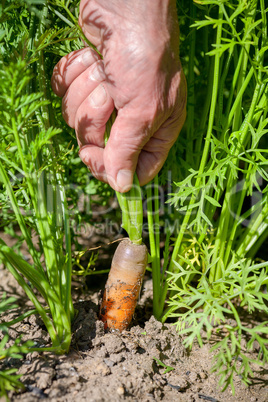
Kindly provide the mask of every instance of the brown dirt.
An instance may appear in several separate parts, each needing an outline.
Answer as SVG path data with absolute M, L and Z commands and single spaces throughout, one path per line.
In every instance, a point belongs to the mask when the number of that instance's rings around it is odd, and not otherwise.
M 183 347 L 183 340 L 177 333 L 173 324 L 162 324 L 151 317 L 152 293 L 152 283 L 150 279 L 145 279 L 144 288 L 131 329 L 122 333 L 112 332 L 105 333 L 102 322 L 97 319 L 99 293 L 91 291 L 83 292 L 78 287 L 74 292 L 75 304 L 78 314 L 73 324 L 73 337 L 69 355 L 57 356 L 47 353 L 40 354 L 36 352 L 26 355 L 22 360 L 8 359 L 0 363 L 0 370 L 4 368 L 17 367 L 26 390 L 16 394 L 10 391 L 9 395 L 12 402 L 34 402 L 44 399 L 54 402 L 89 401 L 99 402 L 112 401 L 167 401 L 231 401 L 257 401 L 264 402 L 268 400 L 268 367 L 253 366 L 252 386 L 246 388 L 237 375 L 235 379 L 236 394 L 233 396 L 229 387 L 223 394 L 218 387 L 218 377 L 210 372 L 213 354 L 209 352 L 211 345 L 207 344 L 201 348 L 195 344 L 190 352 Z M 10 330 L 11 341 L 23 333 L 23 340 L 32 339 L 40 346 L 49 345 L 49 338 L 41 320 L 37 317 L 32 316 L 15 325 Z M 8 296 L 17 296 L 21 308 L 30 305 L 8 271 L 0 267 L 0 297 L 4 290 Z M 158 364 L 156 359 L 173 368 L 171 372 L 165 373 L 165 369 Z M 4 320 L 12 319 L 10 314 L 0 318 Z M 6 398 L 0 398 L 0 402 L 4 402 Z

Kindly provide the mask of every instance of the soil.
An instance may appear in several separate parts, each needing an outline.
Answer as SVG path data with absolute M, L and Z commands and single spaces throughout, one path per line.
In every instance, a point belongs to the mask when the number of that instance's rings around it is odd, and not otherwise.
M 75 305 L 77 315 L 73 324 L 73 336 L 70 351 L 67 355 L 58 356 L 48 353 L 33 352 L 22 359 L 6 359 L 0 363 L 0 370 L 16 366 L 26 389 L 18 393 L 9 392 L 9 399 L 14 402 L 34 402 L 44 399 L 54 402 L 88 401 L 101 402 L 110 401 L 114 402 L 127 401 L 206 401 L 217 402 L 257 401 L 264 402 L 268 400 L 268 366 L 264 367 L 253 365 L 252 384 L 247 388 L 238 376 L 234 379 L 236 393 L 233 397 L 230 387 L 222 393 L 218 385 L 219 378 L 211 372 L 213 354 L 210 350 L 212 343 L 207 343 L 201 348 L 195 344 L 191 351 L 184 348 L 183 341 L 172 323 L 159 323 L 152 315 L 152 282 L 150 278 L 146 278 L 141 296 L 131 328 L 121 333 L 104 331 L 103 324 L 98 318 L 98 308 L 100 293 L 90 289 L 85 290 L 84 284 L 78 282 L 73 286 Z M 38 346 L 49 346 L 49 338 L 41 319 L 36 316 L 32 316 L 10 328 L 10 342 L 23 333 L 23 341 L 30 339 L 35 341 Z M 9 296 L 17 296 L 20 309 L 30 305 L 14 279 L 2 265 L 0 269 L 0 298 L 3 291 Z M 11 313 L 1 318 L 8 322 L 12 317 Z M 257 358 L 257 349 L 251 352 Z M 165 363 L 165 368 L 159 362 Z M 168 372 L 167 367 L 173 368 Z M 4 396 L 0 401 L 5 402 Z

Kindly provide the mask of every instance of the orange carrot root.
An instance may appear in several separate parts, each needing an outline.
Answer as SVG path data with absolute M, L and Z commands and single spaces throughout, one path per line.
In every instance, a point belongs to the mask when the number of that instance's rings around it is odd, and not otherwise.
M 147 261 L 147 249 L 145 245 L 137 245 L 126 239 L 120 243 L 116 250 L 113 258 L 109 275 L 105 288 L 103 299 L 100 311 L 100 318 L 104 323 L 105 328 L 115 329 L 122 331 L 128 327 L 132 319 L 142 284 L 143 277 L 146 269 Z

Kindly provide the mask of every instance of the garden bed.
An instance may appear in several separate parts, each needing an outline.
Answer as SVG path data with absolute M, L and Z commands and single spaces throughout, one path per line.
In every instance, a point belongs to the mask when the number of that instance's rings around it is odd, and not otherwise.
M 205 400 L 210 401 L 266 401 L 268 390 L 268 367 L 253 366 L 252 386 L 247 388 L 237 376 L 234 381 L 236 393 L 233 397 L 230 387 L 222 394 L 218 386 L 218 377 L 210 372 L 213 354 L 209 350 L 213 343 L 221 335 L 214 334 L 210 344 L 205 344 L 201 349 L 196 343 L 190 351 L 185 349 L 182 338 L 177 334 L 174 325 L 169 323 L 161 324 L 152 317 L 152 281 L 148 277 L 145 282 L 132 327 L 122 333 L 111 332 L 105 333 L 102 322 L 98 320 L 97 316 L 100 293 L 92 290 L 82 291 L 81 286 L 76 286 L 74 291 L 75 307 L 78 313 L 73 324 L 73 336 L 69 355 L 57 356 L 52 354 L 35 352 L 28 354 L 21 360 L 7 359 L 1 363 L 0 370 L 16 366 L 26 389 L 18 394 L 10 393 L 11 401 L 24 401 L 31 402 L 47 399 L 51 401 L 187 401 Z M 34 340 L 37 346 L 49 346 L 49 337 L 41 320 L 36 316 L 32 316 L 13 326 L 10 332 L 10 345 L 19 334 L 23 334 L 23 340 Z M 0 293 L 7 292 L 7 296 L 17 296 L 19 306 L 24 307 L 30 304 L 9 272 L 1 267 L 0 274 L 1 279 Z M 252 357 L 257 357 L 258 349 L 253 347 Z M 258 325 L 258 319 L 251 321 L 246 325 Z M 10 320 L 13 315 L 9 314 L 4 320 Z

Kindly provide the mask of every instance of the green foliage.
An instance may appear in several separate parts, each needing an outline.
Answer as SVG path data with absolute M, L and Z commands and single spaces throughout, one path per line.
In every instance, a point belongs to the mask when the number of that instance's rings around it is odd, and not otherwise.
M 95 271 L 94 268 L 96 262 L 98 258 L 98 253 L 94 254 L 95 253 L 92 253 L 85 268 L 80 262 L 81 257 L 83 257 L 88 250 L 83 250 L 85 251 L 77 252 L 75 254 L 75 261 L 73 265 L 73 275 L 75 275 L 85 277 L 89 275 L 91 275 L 95 273 L 100 273 L 99 271 Z
M 210 262 L 213 251 L 204 250 L 199 255 L 199 259 L 202 261 L 205 268 L 203 272 L 195 268 L 191 260 L 183 258 L 183 262 L 189 264 L 185 270 L 179 263 L 175 263 L 179 272 L 170 273 L 169 281 L 170 285 L 170 289 L 175 291 L 169 302 L 170 306 L 174 306 L 176 310 L 181 310 L 181 312 L 175 312 L 171 315 L 178 318 L 177 326 L 180 332 L 188 336 L 185 341 L 186 345 L 190 346 L 195 338 L 197 338 L 201 347 L 203 343 L 200 332 L 202 328 L 205 328 L 209 339 L 214 326 L 223 324 L 226 320 L 225 315 L 229 316 L 233 315 L 241 331 L 247 332 L 247 329 L 243 327 L 236 311 L 237 306 L 242 307 L 247 306 L 247 312 L 250 314 L 256 311 L 265 315 L 268 311 L 266 304 L 268 297 L 264 291 L 264 287 L 268 282 L 268 277 L 266 270 L 268 263 L 251 264 L 251 262 L 244 259 L 236 263 L 234 257 L 226 269 L 220 279 L 211 284 L 208 281 L 209 272 L 213 266 Z M 198 287 L 187 285 L 190 272 L 198 283 Z M 259 327 L 255 329 L 247 328 L 251 334 L 261 332 Z M 259 326 L 264 328 L 267 322 Z M 181 286 L 177 285 L 180 281 Z
M 154 314 L 164 321 L 168 318 L 176 319 L 177 330 L 184 336 L 186 346 L 190 347 L 196 339 L 201 346 L 205 335 L 209 340 L 218 329 L 225 336 L 214 344 L 213 349 L 215 354 L 213 370 L 219 373 L 222 389 L 230 385 L 234 391 L 234 374 L 238 374 L 247 385 L 249 381 L 251 363 L 256 362 L 247 354 L 254 342 L 259 344 L 260 352 L 256 361 L 260 364 L 267 363 L 267 304 L 268 262 L 255 263 L 254 258 L 268 235 L 268 168 L 267 147 L 268 79 L 267 56 L 268 45 L 267 34 L 267 9 L 262 1 L 194 0 L 194 2 L 178 2 L 181 37 L 181 56 L 188 83 L 188 102 L 187 121 L 179 139 L 179 146 L 169 162 L 170 167 L 176 158 L 180 167 L 172 170 L 174 186 L 167 203 L 175 209 L 174 218 L 177 222 L 178 231 L 170 238 L 168 233 L 166 246 L 173 242 L 172 256 L 165 249 L 164 264 L 160 269 L 160 255 L 156 253 L 160 243 L 156 234 L 150 243 L 153 260 L 154 298 Z M 258 310 L 263 317 L 263 322 L 255 328 L 240 317 L 242 310 L 247 317 Z M 154 217 L 151 224 L 151 230 L 160 217 L 154 200 Z M 166 311 L 163 305 L 168 294 L 168 301 Z M 241 346 L 241 339 L 246 339 L 246 346 Z
M 28 341 L 21 345 L 19 338 L 15 340 L 14 344 L 12 346 L 6 347 L 6 345 L 9 340 L 6 324 L 1 322 L 0 326 L 0 330 L 4 335 L 0 343 L 0 360 L 10 357 L 14 359 L 21 359 L 23 354 L 28 353 L 33 345 L 33 341 Z M 18 370 L 15 368 L 0 370 L 0 397 L 4 395 L 8 401 L 7 392 L 12 390 L 15 391 L 22 389 L 24 386 L 18 379 L 22 376 L 15 374 Z M 4 293 L 0 302 L 0 315 L 5 312 L 12 309 L 16 308 L 18 306 L 15 303 L 16 299 L 13 297 L 6 298 Z
M 0 151 L 0 185 L 3 196 L 0 201 L 4 212 L 1 216 L 2 225 L 17 223 L 33 260 L 33 265 L 28 262 L 0 239 L 0 258 L 22 287 L 44 321 L 52 340 L 52 350 L 61 353 L 68 351 L 71 338 L 71 323 L 74 313 L 71 297 L 71 279 L 72 263 L 70 229 L 67 202 L 63 184 L 63 177 L 60 162 L 66 154 L 64 146 L 60 147 L 54 138 L 63 130 L 55 125 L 55 116 L 51 106 L 51 92 L 47 85 L 49 74 L 43 52 L 50 44 L 55 51 L 55 43 L 62 40 L 67 31 L 57 26 L 52 29 L 45 29 L 45 24 L 49 24 L 47 7 L 41 2 L 16 3 L 16 7 L 7 2 L 5 12 L 5 25 L 9 41 L 3 40 L 0 80 L 2 90 L 0 96 L 0 132 L 1 138 Z M 38 290 L 49 310 L 40 303 L 33 288 Z M 38 237 L 38 245 L 33 243 L 32 235 L 35 231 Z M 20 30 L 20 35 L 12 42 L 12 34 Z M 38 14 L 33 10 L 32 5 L 38 8 Z M 45 261 L 40 263 L 42 255 Z
M 6 298 L 6 293 L 4 293 L 0 302 L 0 314 L 4 313 L 6 311 L 16 308 L 17 306 L 15 303 L 16 299 L 17 298 L 13 297 Z M 7 328 L 5 324 L 4 323 L 0 323 L 0 331 L 7 331 Z
M 154 357 L 153 358 L 157 363 L 160 366 L 166 369 L 164 370 L 163 374 L 165 374 L 171 371 L 172 371 L 176 369 L 172 367 L 167 365 L 158 359 Z
M 0 397 L 5 396 L 8 401 L 7 392 L 10 391 L 17 391 L 24 388 L 24 385 L 19 381 L 20 375 L 15 374 L 17 370 L 18 369 L 6 369 L 8 370 L 0 371 Z
M 5 334 L 3 338 L 0 343 L 0 359 L 2 359 L 10 357 L 17 359 L 18 359 L 22 358 L 22 354 L 30 353 L 31 349 L 31 348 L 34 344 L 34 342 L 32 341 L 28 341 L 21 345 L 20 342 L 20 338 L 16 339 L 13 345 L 5 349 L 6 343 L 8 342 L 9 338 L 8 334 Z

